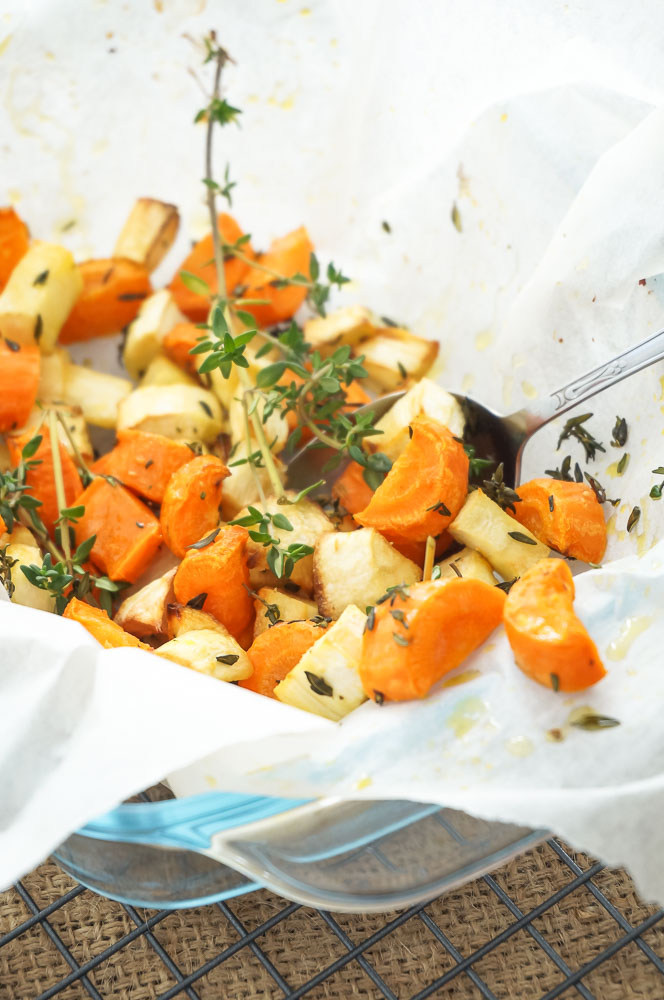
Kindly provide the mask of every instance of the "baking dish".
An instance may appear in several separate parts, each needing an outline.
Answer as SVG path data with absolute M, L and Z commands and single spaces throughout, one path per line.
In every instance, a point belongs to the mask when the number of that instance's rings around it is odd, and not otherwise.
M 174 909 L 207 904 L 265 887 L 298 903 L 331 910 L 383 912 L 422 902 L 480 876 L 546 838 L 547 833 L 506 823 L 488 822 L 436 805 L 399 801 L 360 801 L 336 799 L 305 801 L 212 792 L 186 798 L 121 805 L 71 835 L 53 855 L 62 868 L 84 885 L 112 899 L 143 906 Z

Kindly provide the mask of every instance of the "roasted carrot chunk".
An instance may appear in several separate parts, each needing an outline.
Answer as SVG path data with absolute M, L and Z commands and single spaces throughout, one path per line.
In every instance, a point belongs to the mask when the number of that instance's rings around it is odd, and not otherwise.
M 579 691 L 596 683 L 604 677 L 606 672 L 594 643 L 573 608 L 575 590 L 571 571 L 563 560 L 545 559 L 532 566 L 512 587 L 505 602 L 504 621 L 506 632 L 517 666 L 530 678 L 547 687 L 565 692 Z
M 145 498 L 158 503 L 162 502 L 167 485 L 174 472 L 193 458 L 195 454 L 186 443 L 173 440 L 162 435 L 132 430 L 119 430 L 118 435 L 118 445 L 92 465 L 92 471 L 101 475 L 108 475 L 117 479 L 124 485 Z
M 197 243 L 178 269 L 170 285 L 170 289 L 180 310 L 194 322 L 204 322 L 207 318 L 210 307 L 209 297 L 195 293 L 186 286 L 180 275 L 181 271 L 189 272 L 206 282 L 212 295 L 216 294 L 218 290 L 212 234 L 209 234 Z M 246 262 L 230 255 L 225 259 L 224 268 L 227 289 L 230 295 L 236 286 L 243 282 L 250 268 Z M 244 234 L 237 222 L 229 214 L 221 213 L 218 217 L 220 235 L 223 241 L 230 244 L 234 243 Z M 254 259 L 253 250 L 248 242 L 242 245 L 241 250 L 244 256 Z
M 124 258 L 87 260 L 77 266 L 83 281 L 83 289 L 60 333 L 59 339 L 62 344 L 88 340 L 117 333 L 135 318 L 142 302 L 152 291 L 148 270 L 143 265 Z
M 186 604 L 194 600 L 221 622 L 235 638 L 239 639 L 252 620 L 254 612 L 253 603 L 249 590 L 249 573 L 246 555 L 248 532 L 243 527 L 227 525 L 222 527 L 213 542 L 201 549 L 189 549 L 178 568 L 174 580 L 174 592 L 179 603 Z
M 106 611 L 94 607 L 78 599 L 73 597 L 68 604 L 62 616 L 80 623 L 104 648 L 112 648 L 130 646 L 151 650 L 150 646 L 142 642 L 134 636 L 127 632 L 120 626 L 110 619 Z
M 43 427 L 39 430 L 42 440 L 30 461 L 40 463 L 27 470 L 26 483 L 30 488 L 29 494 L 42 503 L 37 512 L 49 532 L 53 535 L 59 512 L 56 490 L 50 434 L 47 427 Z M 64 490 L 67 506 L 73 506 L 83 487 L 77 468 L 67 450 L 58 441 L 64 486 Z M 13 465 L 20 463 L 23 447 L 34 437 L 34 432 L 24 432 L 6 436 Z
M 26 422 L 36 399 L 40 374 L 40 352 L 37 344 L 22 344 L 0 337 L 0 432 L 22 427 Z
M 113 485 L 101 476 L 94 479 L 74 503 L 85 506 L 85 512 L 75 527 L 77 545 L 95 534 L 96 539 L 90 554 L 91 561 L 111 579 L 135 582 L 144 572 L 155 555 L 161 542 L 161 530 L 158 520 L 149 508 L 121 485 Z
M 257 637 L 247 651 L 254 669 L 250 677 L 239 682 L 240 686 L 274 699 L 274 689 L 298 663 L 303 655 L 323 634 L 322 629 L 308 621 L 294 621 L 278 624 L 268 629 Z
M 257 267 L 251 269 L 242 279 L 242 283 L 246 290 L 244 294 L 247 298 L 267 300 L 265 304 L 256 305 L 246 304 L 242 308 L 251 313 L 259 326 L 268 327 L 291 318 L 303 303 L 307 293 L 306 287 L 298 286 L 275 287 L 276 275 L 283 278 L 292 277 L 298 273 L 308 278 L 309 274 L 310 256 L 313 250 L 307 231 L 303 226 L 286 236 L 272 242 L 269 252 L 259 256 L 258 263 L 275 273 L 269 273 Z
M 354 516 L 362 525 L 375 528 L 396 545 L 399 541 L 425 542 L 428 536 L 439 536 L 460 510 L 467 496 L 468 460 L 462 445 L 443 424 L 425 416 L 419 416 L 412 423 L 412 436 L 405 449 L 395 462 L 382 484 L 378 487 L 366 508 Z
M 593 490 L 584 483 L 568 482 L 547 478 L 538 478 L 520 485 L 517 492 L 522 501 L 515 504 L 515 518 L 542 542 L 566 555 L 586 562 L 599 563 L 604 555 L 607 542 L 607 533 L 603 510 Z
M 417 583 L 394 593 L 391 598 L 375 608 L 373 625 L 364 632 L 360 669 L 361 684 L 368 697 L 379 701 L 383 699 L 400 701 L 423 697 L 446 674 L 460 665 L 489 635 L 501 622 L 505 596 L 499 588 L 471 578 L 455 578 Z
M 191 349 L 195 347 L 205 332 L 192 323 L 178 323 L 166 334 L 162 342 L 162 347 L 167 356 L 181 368 L 189 374 L 194 376 L 198 376 L 198 367 L 202 360 L 199 356 L 190 354 Z
M 172 475 L 165 492 L 161 509 L 160 519 L 164 540 L 173 553 L 181 558 L 185 555 L 189 546 L 203 538 L 218 525 L 223 481 L 230 473 L 222 461 L 214 455 L 201 455 L 182 466 Z
M 0 211 L 0 290 L 1 292 L 15 266 L 28 250 L 29 244 L 29 232 L 26 225 L 11 207 L 2 207 Z
M 332 488 L 332 496 L 339 501 L 348 513 L 355 514 L 365 510 L 371 501 L 374 492 L 366 482 L 363 475 L 364 469 L 356 461 L 351 461 L 343 472 L 335 481 Z

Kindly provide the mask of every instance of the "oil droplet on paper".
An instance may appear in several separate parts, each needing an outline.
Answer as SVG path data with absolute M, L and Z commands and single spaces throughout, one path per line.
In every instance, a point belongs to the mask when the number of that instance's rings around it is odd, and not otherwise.
M 446 725 L 453 730 L 456 738 L 461 738 L 465 735 L 475 726 L 482 716 L 487 710 L 487 706 L 484 701 L 476 697 L 468 697 L 460 702 L 455 708 L 446 721 Z
M 622 471 L 619 470 L 619 461 L 623 461 L 623 459 L 612 463 L 606 468 L 606 474 L 613 478 L 623 475 L 629 466 L 630 456 L 628 452 L 624 459 L 624 463 L 622 467 Z
M 635 640 L 648 628 L 653 624 L 653 616 L 644 616 L 627 617 L 621 627 L 618 636 L 609 643 L 606 652 L 606 658 L 615 661 L 621 660 L 626 656 Z
M 506 741 L 505 746 L 506 750 L 513 756 L 522 758 L 530 755 L 533 751 L 534 747 L 532 742 L 529 738 L 520 736 L 518 737 L 514 737 Z
M 372 785 L 373 782 L 371 777 L 365 776 L 357 781 L 355 785 L 355 790 L 362 790 Z
M 463 376 L 461 387 L 463 393 L 467 393 L 471 390 L 475 382 L 475 377 L 473 373 L 469 373 Z
M 219 785 L 216 779 L 213 775 L 205 774 L 205 781 L 209 788 L 215 788 Z
M 468 670 L 448 679 L 443 683 L 442 687 L 451 687 L 461 685 L 470 682 L 480 675 L 480 671 L 475 669 L 476 670 Z
M 521 386 L 524 395 L 528 398 L 533 399 L 537 398 L 538 394 L 536 389 L 530 382 L 526 381 L 522 381 Z
M 475 351 L 481 352 L 485 350 L 490 346 L 494 339 L 493 334 L 490 330 L 485 330 L 478 333 L 475 338 Z

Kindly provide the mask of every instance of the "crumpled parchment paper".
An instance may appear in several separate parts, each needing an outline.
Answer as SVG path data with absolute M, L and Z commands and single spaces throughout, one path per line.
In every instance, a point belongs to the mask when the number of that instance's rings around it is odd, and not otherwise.
M 225 130 L 219 142 L 219 171 L 228 158 L 237 186 L 234 211 L 259 245 L 305 221 L 323 262 L 331 258 L 355 279 L 340 301 L 364 303 L 442 343 L 435 378 L 508 413 L 663 326 L 664 216 L 664 72 L 658 42 L 659 7 L 652 0 L 629 12 L 613 1 L 578 5 L 472 2 L 420 6 L 398 2 L 226 2 L 222 11 L 204 0 L 155 0 L 153 5 L 38 0 L 6 12 L 0 30 L 3 201 L 14 201 L 36 236 L 63 241 L 80 257 L 108 254 L 133 197 L 151 194 L 180 204 L 184 227 L 160 276 L 167 281 L 189 243 L 207 224 L 201 198 L 202 132 L 190 123 L 202 99 L 187 69 L 199 60 L 185 38 L 216 27 L 238 64 L 228 72 L 229 97 L 244 110 L 241 130 Z M 363 706 L 338 726 L 131 650 L 103 651 L 75 624 L 0 602 L 0 886 L 28 870 L 80 824 L 166 774 L 179 794 L 215 787 L 277 794 L 415 798 L 550 829 L 608 861 L 627 863 L 647 898 L 664 900 L 660 822 L 664 803 L 664 738 L 659 716 L 663 702 L 664 505 L 647 496 L 664 457 L 661 364 L 583 406 L 594 413 L 590 427 L 607 450 L 586 466 L 621 503 L 610 511 L 610 543 L 604 567 L 578 577 L 578 606 L 610 673 L 599 686 L 572 698 L 540 689 L 516 670 L 501 629 L 463 667 L 466 683 L 442 686 L 422 704 Z M 584 464 L 576 442 L 555 450 L 559 425 L 539 432 L 527 450 L 524 478 L 559 464 L 565 453 Z M 619 719 L 621 725 L 595 734 L 568 727 L 569 712 L 580 704 Z M 77 348 L 77 356 L 113 366 L 114 343 Z M 625 450 L 609 446 L 616 414 L 630 425 Z M 636 503 L 643 511 L 635 531 L 626 533 L 627 516 Z M 624 475 L 615 469 L 624 450 L 630 455 Z M 564 740 L 551 743 L 549 730 L 562 728 Z

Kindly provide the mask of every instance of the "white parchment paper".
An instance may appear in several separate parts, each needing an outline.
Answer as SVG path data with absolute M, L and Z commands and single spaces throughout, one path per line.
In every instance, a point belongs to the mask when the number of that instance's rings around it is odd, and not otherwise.
M 361 301 L 442 343 L 435 378 L 505 411 L 514 410 L 664 325 L 664 115 L 658 108 L 664 89 L 659 4 L 649 0 L 631 12 L 611 0 L 575 4 L 475 1 L 445 3 L 357 2 L 154 0 L 154 5 L 36 0 L 0 10 L 0 200 L 14 202 L 37 236 L 64 241 L 80 257 L 107 254 L 133 197 L 152 194 L 181 206 L 183 230 L 160 276 L 168 280 L 191 239 L 206 228 L 201 196 L 202 132 L 190 123 L 202 99 L 188 71 L 197 58 L 184 36 L 216 28 L 238 63 L 228 74 L 229 97 L 244 110 L 241 130 L 224 130 L 218 163 L 230 162 L 238 185 L 234 211 L 258 245 L 304 221 L 323 260 L 332 259 L 354 278 L 342 301 Z M 25 872 L 80 824 L 167 773 L 178 793 L 220 788 L 288 795 L 407 797 L 463 808 L 477 815 L 546 827 L 611 862 L 627 863 L 648 898 L 664 900 L 660 819 L 664 805 L 664 741 L 660 719 L 664 690 L 660 650 L 664 641 L 664 503 L 649 499 L 653 468 L 664 463 L 661 366 L 654 366 L 594 401 L 591 428 L 607 449 L 588 467 L 622 503 L 610 513 L 610 544 L 605 567 L 578 578 L 578 609 L 604 657 L 610 676 L 579 697 L 554 696 L 517 672 L 501 630 L 463 667 L 480 673 L 460 686 L 443 686 L 422 704 L 361 707 L 339 727 L 133 650 L 103 651 L 74 623 L 0 602 L 0 886 Z M 584 463 L 578 444 L 555 451 L 557 430 L 551 426 L 528 447 L 524 475 L 540 474 L 567 454 Z M 598 734 L 567 728 L 568 714 L 579 703 L 620 719 L 621 726 Z M 628 469 L 619 477 L 615 466 L 622 453 L 608 444 L 616 413 L 629 421 Z M 79 356 L 112 362 L 112 345 L 78 347 Z M 637 529 L 627 535 L 626 520 L 635 503 L 643 510 Z M 563 727 L 564 741 L 552 744 L 546 732 Z M 456 203 L 461 232 L 450 221 Z

